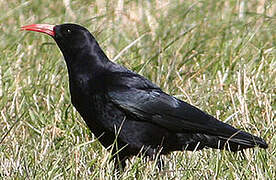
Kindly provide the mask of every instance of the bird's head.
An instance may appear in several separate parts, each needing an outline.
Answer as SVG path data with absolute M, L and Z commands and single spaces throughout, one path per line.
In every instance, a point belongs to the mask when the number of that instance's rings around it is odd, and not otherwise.
M 46 24 L 37 24 L 29 25 L 21 27 L 22 30 L 32 31 L 44 33 L 51 36 L 54 39 L 61 50 L 65 58 L 65 60 L 69 60 L 71 58 L 76 58 L 77 55 L 82 55 L 86 53 L 94 54 L 93 53 L 99 48 L 98 44 L 90 32 L 85 28 L 79 25 L 75 24 L 71 24 L 67 23 L 69 24 L 52 25 Z

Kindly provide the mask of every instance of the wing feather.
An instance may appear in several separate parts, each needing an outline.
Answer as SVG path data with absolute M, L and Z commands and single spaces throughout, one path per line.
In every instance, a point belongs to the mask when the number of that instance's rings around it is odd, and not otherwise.
M 138 117 L 137 119 L 153 123 L 159 126 L 165 127 L 171 131 L 178 132 L 192 132 L 212 134 L 225 136 L 226 134 L 231 135 L 237 131 L 235 128 L 216 119 L 208 114 L 189 104 L 165 93 L 157 86 L 141 76 L 136 74 L 124 73 L 119 73 L 117 78 L 113 73 L 113 76 L 108 78 L 110 80 L 109 85 L 106 90 L 110 100 L 128 114 Z

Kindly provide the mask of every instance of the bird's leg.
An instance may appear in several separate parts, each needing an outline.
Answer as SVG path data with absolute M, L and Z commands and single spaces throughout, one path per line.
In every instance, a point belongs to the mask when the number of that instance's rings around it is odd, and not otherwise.
M 157 166 L 159 170 L 162 170 L 164 166 L 164 161 L 161 157 L 160 155 L 156 158 L 158 158 L 157 161 Z
M 113 158 L 115 158 L 114 161 L 114 166 L 116 170 L 120 170 L 121 171 L 122 169 L 123 171 L 126 166 L 126 161 L 125 163 L 126 158 L 120 159 L 119 155 L 118 154 Z
M 159 170 L 162 170 L 164 163 L 163 159 L 161 157 L 161 149 L 154 149 L 150 148 L 146 151 L 146 155 L 150 157 L 148 158 L 152 161 L 156 161 L 156 164 Z
M 118 152 L 118 151 L 115 150 L 117 149 L 113 149 L 112 152 L 112 159 L 114 159 L 114 165 L 116 172 L 117 170 L 121 171 L 125 169 L 124 168 L 126 167 L 126 162 L 125 162 L 127 158 L 128 157 L 124 155 L 122 151 Z

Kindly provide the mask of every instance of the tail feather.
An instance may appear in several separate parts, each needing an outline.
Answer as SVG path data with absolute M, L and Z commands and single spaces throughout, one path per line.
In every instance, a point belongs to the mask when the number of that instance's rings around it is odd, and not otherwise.
M 182 149 L 189 150 L 198 150 L 202 149 L 206 147 L 218 149 L 223 149 L 231 151 L 237 151 L 258 146 L 264 149 L 268 147 L 267 143 L 262 139 L 258 137 L 252 135 L 243 131 L 238 131 L 237 129 L 237 132 L 231 136 L 221 136 L 202 134 L 198 133 L 192 134 L 180 133 L 182 134 L 178 134 L 177 133 L 178 143 L 182 148 Z
M 216 131 L 211 132 L 211 131 L 206 132 L 202 132 L 201 141 L 199 141 L 206 145 L 205 146 L 209 147 L 214 148 L 224 149 L 232 151 L 237 151 L 258 146 L 264 149 L 268 147 L 267 143 L 262 139 L 258 137 L 248 133 L 241 130 L 239 130 L 228 124 L 222 122 L 213 117 L 210 116 L 211 121 L 210 126 L 215 127 Z
M 262 139 L 256 136 L 250 134 L 243 131 L 238 131 L 230 137 L 218 137 L 221 141 L 225 141 L 228 144 L 231 151 L 236 151 L 248 148 L 253 148 L 251 147 L 259 146 L 260 148 L 264 148 L 264 149 L 268 147 L 267 143 Z

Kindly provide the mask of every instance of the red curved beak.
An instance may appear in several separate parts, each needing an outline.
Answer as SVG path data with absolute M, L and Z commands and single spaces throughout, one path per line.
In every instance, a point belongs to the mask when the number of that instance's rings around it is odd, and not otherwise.
M 33 25 L 29 25 L 21 27 L 21 31 L 22 30 L 32 31 L 45 33 L 53 37 L 54 36 L 55 36 L 54 26 L 56 25 L 42 24 L 31 24 Z

